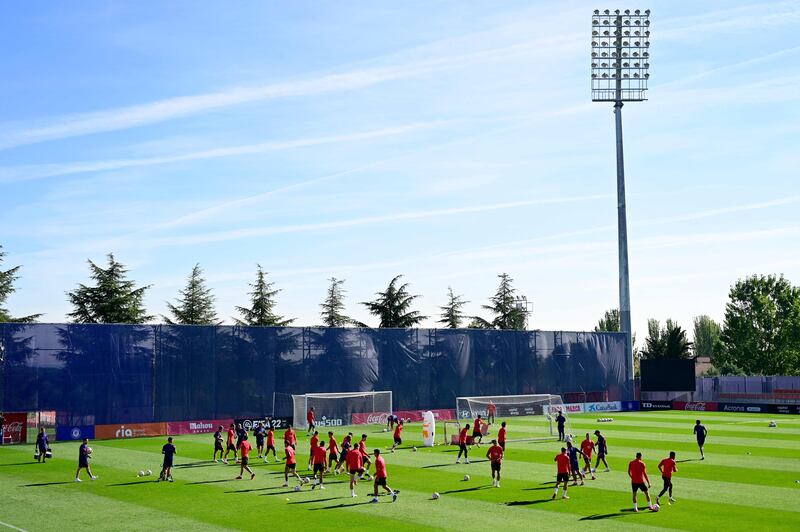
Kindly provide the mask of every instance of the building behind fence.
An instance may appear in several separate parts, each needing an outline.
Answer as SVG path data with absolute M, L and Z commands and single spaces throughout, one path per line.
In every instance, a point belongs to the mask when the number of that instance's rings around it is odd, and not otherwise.
M 800 376 L 722 376 L 718 377 L 697 377 L 696 382 L 696 392 L 641 392 L 642 400 L 663 401 L 745 403 L 796 404 L 800 404 Z

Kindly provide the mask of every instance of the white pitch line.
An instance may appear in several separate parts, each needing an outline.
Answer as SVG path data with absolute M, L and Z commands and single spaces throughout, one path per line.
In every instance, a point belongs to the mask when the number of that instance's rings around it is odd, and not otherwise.
M 0 526 L 4 526 L 17 531 L 20 532 L 29 532 L 26 530 L 7 523 L 0 521 Z

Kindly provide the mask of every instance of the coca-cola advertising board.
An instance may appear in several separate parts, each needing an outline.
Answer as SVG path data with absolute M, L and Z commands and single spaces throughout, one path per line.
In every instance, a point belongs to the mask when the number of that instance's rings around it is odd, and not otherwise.
M 388 412 L 379 412 L 374 413 L 352 413 L 352 424 L 379 424 L 386 425 L 389 414 Z M 402 410 L 393 413 L 401 419 L 413 421 L 423 421 L 423 414 L 429 410 Z M 434 414 L 435 419 L 440 420 L 448 420 L 455 419 L 455 410 L 451 409 L 439 409 L 430 411 Z
M 21 413 L 3 413 L 5 420 L 3 428 L 3 444 L 9 444 L 26 443 L 27 435 L 27 413 L 23 412 Z
M 672 404 L 674 410 L 697 411 L 718 411 L 718 403 L 714 402 L 685 402 L 673 401 Z

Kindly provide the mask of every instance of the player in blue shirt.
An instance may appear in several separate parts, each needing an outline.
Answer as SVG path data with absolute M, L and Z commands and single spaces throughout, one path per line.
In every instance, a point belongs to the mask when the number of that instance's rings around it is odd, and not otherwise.
M 88 438 L 84 438 L 82 444 L 79 449 L 79 462 L 74 482 L 80 482 L 79 473 L 81 469 L 85 469 L 89 475 L 91 480 L 95 480 L 98 478 L 92 474 L 89 463 L 92 454 L 92 450 L 88 443 Z
M 37 462 L 46 463 L 46 454 L 50 451 L 48 439 L 46 432 L 44 427 L 41 427 L 39 432 L 37 435 L 37 439 L 35 444 L 36 450 Z
M 570 468 L 573 478 L 573 486 L 578 486 L 578 478 L 580 478 L 580 485 L 584 485 L 584 479 L 583 474 L 580 469 L 579 458 L 580 457 L 586 458 L 586 456 L 581 450 L 574 446 L 571 442 L 567 441 L 566 445 L 567 447 L 567 452 L 570 462 Z
M 158 481 L 167 480 L 165 481 L 173 482 L 173 478 L 171 472 L 173 465 L 173 458 L 177 451 L 173 441 L 173 437 L 168 437 L 168 441 L 162 448 L 162 453 L 164 456 L 161 472 Z
M 698 418 L 694 427 L 693 431 L 696 436 L 697 442 L 700 452 L 701 456 L 701 460 L 704 460 L 704 445 L 707 434 L 707 429 L 702 425 L 700 420 Z

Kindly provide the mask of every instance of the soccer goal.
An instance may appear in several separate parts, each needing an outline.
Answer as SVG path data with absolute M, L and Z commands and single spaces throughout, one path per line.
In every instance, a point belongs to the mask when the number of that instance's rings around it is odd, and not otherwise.
M 317 427 L 332 427 L 352 424 L 385 424 L 388 416 L 392 411 L 392 391 L 374 391 L 366 392 L 314 393 L 299 395 L 292 395 L 294 426 L 300 428 L 308 428 L 307 413 L 313 407 Z
M 526 433 L 522 438 L 512 438 L 516 439 L 531 439 L 557 437 L 556 418 L 560 411 L 568 419 L 561 396 L 549 394 L 535 394 L 533 395 L 511 395 L 468 397 L 457 397 L 456 402 L 456 411 L 458 419 L 473 420 L 480 414 L 484 420 L 488 419 L 491 410 L 490 405 L 494 405 L 495 417 L 495 427 L 503 420 L 511 421 L 509 418 L 523 416 L 534 416 L 540 420 L 541 430 Z M 569 424 L 567 420 L 567 432 L 569 432 Z

